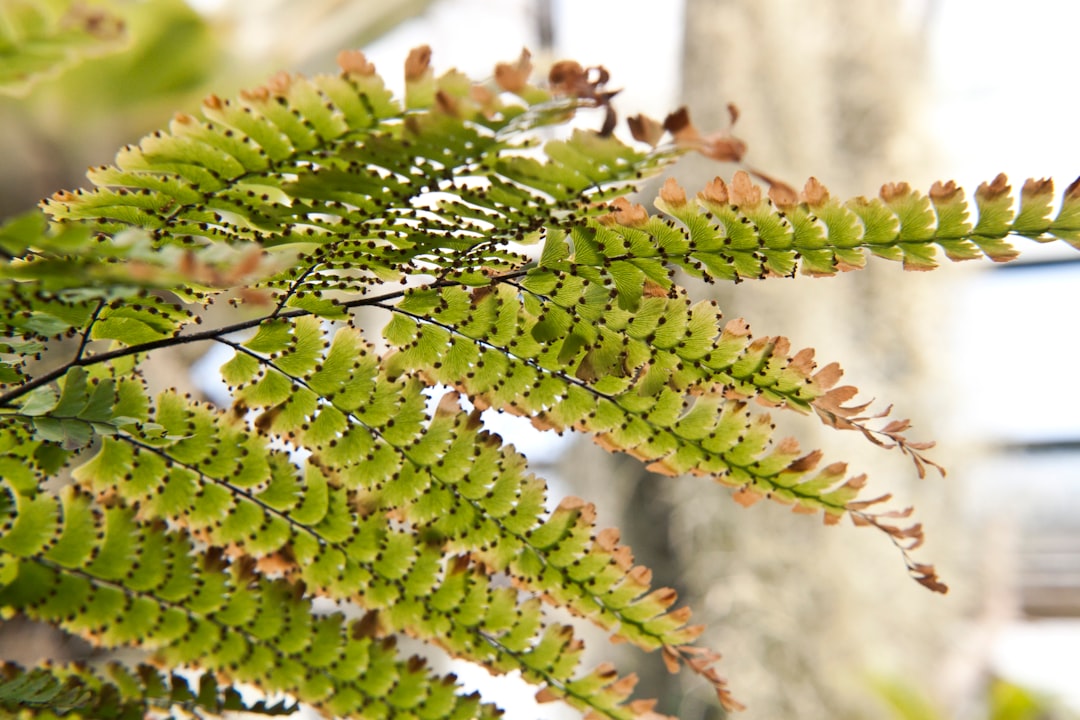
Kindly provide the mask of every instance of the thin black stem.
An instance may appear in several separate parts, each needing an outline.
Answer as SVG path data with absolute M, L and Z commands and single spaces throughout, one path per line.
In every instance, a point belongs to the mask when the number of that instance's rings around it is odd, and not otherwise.
M 598 398 L 616 402 L 615 397 L 597 390 L 589 384 L 577 378 L 545 368 L 534 360 L 515 354 L 508 348 L 499 346 L 482 339 L 469 336 L 456 327 L 439 321 L 429 316 L 414 313 L 398 307 L 375 302 L 374 306 L 391 312 L 400 314 L 421 322 L 440 328 L 476 343 L 480 347 L 498 352 L 514 359 L 544 375 L 554 376 L 565 381 L 569 385 L 576 385 Z
M 81 360 L 90 341 L 90 337 L 93 327 L 105 305 L 105 300 L 99 300 L 97 306 L 94 310 L 90 318 L 82 335 L 79 347 L 76 352 L 72 362 L 77 362 Z
M 61 378 L 73 367 L 96 365 L 123 357 L 196 342 L 217 340 L 231 334 L 255 328 L 270 320 L 295 318 L 315 314 L 309 310 L 296 309 L 267 316 L 262 316 L 220 327 L 186 335 L 180 335 L 116 349 L 111 351 L 87 356 L 80 353 L 74 359 L 51 371 L 29 381 L 0 396 L 0 407 L 11 407 L 13 402 L 37 388 Z M 363 297 L 341 303 L 340 307 L 347 309 L 369 306 L 378 306 L 382 303 L 403 297 L 410 289 L 405 288 L 382 294 Z M 457 285 L 457 280 L 437 280 L 425 286 L 432 289 Z M 492 282 L 524 276 L 529 270 L 523 269 L 493 278 Z
M 282 316 L 285 306 L 288 301 L 297 291 L 309 275 L 313 273 L 321 263 L 313 263 L 303 271 L 291 284 L 289 288 L 281 298 L 277 304 L 274 311 L 269 317 L 269 319 L 277 318 Z
M 455 327 L 438 321 L 430 317 L 413 313 L 398 307 L 376 303 L 375 306 L 446 330 L 469 340 L 482 347 L 499 352 L 524 364 L 544 374 L 555 376 L 570 385 L 576 385 L 600 400 L 606 400 L 620 407 L 619 397 L 598 390 L 590 384 L 568 374 L 556 373 L 539 365 L 535 361 L 515 354 L 508 347 L 500 347 L 483 340 L 471 337 Z M 721 452 L 720 456 L 731 470 L 740 470 L 751 479 L 743 487 L 762 483 L 769 487 L 769 491 L 782 491 L 809 502 L 822 509 L 829 508 L 847 512 L 847 506 L 826 501 L 820 493 L 814 494 L 801 491 L 797 484 L 789 485 L 779 482 L 786 468 L 767 474 L 759 471 L 757 459 L 742 463 L 736 461 L 729 452 Z M 646 413 L 637 416 L 653 430 L 654 436 L 666 433 L 674 435 L 679 442 L 702 448 L 702 441 L 678 435 L 673 429 L 656 423 Z M 711 452 L 706 449 L 702 449 L 706 456 Z
M 287 513 L 268 505 L 252 492 L 221 479 L 210 476 L 196 467 L 178 460 L 170 455 L 164 450 L 144 442 L 128 434 L 120 434 L 119 437 L 133 446 L 143 451 L 157 455 L 168 464 L 180 467 L 196 475 L 202 484 L 213 484 L 222 487 L 231 493 L 244 497 L 262 510 L 265 514 L 275 516 L 280 518 L 295 531 L 310 534 L 321 547 L 331 544 L 313 529 L 295 520 Z

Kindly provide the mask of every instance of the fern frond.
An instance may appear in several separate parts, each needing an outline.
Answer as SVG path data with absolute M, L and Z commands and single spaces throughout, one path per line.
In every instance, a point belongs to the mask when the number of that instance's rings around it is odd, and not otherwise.
M 19 95 L 25 93 L 37 82 L 56 74 L 86 58 L 114 51 L 121 46 L 125 36 L 124 21 L 105 9 L 67 0 L 9 0 L 0 7 L 0 93 Z
M 539 606 L 515 602 L 518 620 L 477 628 L 460 619 L 462 605 L 484 612 L 508 597 L 439 547 L 439 537 L 461 551 L 481 552 L 488 567 L 515 570 L 519 585 L 551 600 L 568 577 L 548 553 L 568 564 L 590 553 L 576 544 L 592 530 L 591 521 L 566 528 L 562 511 L 544 523 L 543 483 L 523 473 L 523 461 L 496 453 L 484 474 L 474 469 L 466 480 L 489 497 L 465 496 L 446 473 L 470 451 L 491 444 L 459 410 L 425 427 L 419 383 L 389 380 L 356 332 L 341 330 L 327 343 L 315 315 L 343 319 L 349 307 L 393 298 L 392 293 L 362 300 L 370 288 L 412 273 L 442 283 L 486 284 L 494 273 L 517 272 L 529 259 L 509 246 L 536 234 L 551 217 L 584 217 L 602 212 L 602 201 L 666 160 L 663 152 L 644 155 L 613 141 L 582 132 L 545 146 L 545 164 L 523 154 L 533 142 L 521 133 L 564 118 L 579 103 L 524 88 L 534 107 L 507 106 L 492 97 L 483 108 L 470 107 L 475 88 L 452 74 L 436 82 L 437 111 L 404 115 L 366 67 L 355 67 L 346 56 L 343 76 L 310 81 L 278 75 L 269 87 L 246 94 L 239 108 L 213 97 L 206 102 L 207 123 L 179 116 L 168 135 L 158 134 L 118 156 L 118 167 L 92 171 L 93 181 L 122 187 L 55 196 L 46 206 L 56 217 L 89 221 L 105 239 L 125 226 L 149 230 L 159 248 L 258 242 L 273 254 L 301 252 L 296 268 L 258 285 L 274 294 L 280 319 L 262 323 L 256 336 L 240 344 L 222 333 L 207 337 L 237 349 L 222 374 L 234 388 L 238 414 L 256 410 L 255 430 L 314 453 L 299 480 L 289 459 L 242 440 L 249 428 L 238 415 L 231 427 L 214 413 L 167 394 L 102 443 L 101 453 L 75 473 L 92 488 L 119 493 L 146 515 L 179 523 L 215 545 L 250 554 L 323 594 L 378 609 L 385 626 L 419 635 L 500 670 L 518 669 L 584 708 L 618 715 L 629 686 L 602 674 L 611 690 L 582 696 L 572 685 L 581 645 L 561 629 L 539 623 Z M 606 574 L 603 585 L 619 601 L 610 608 L 579 600 L 577 613 L 605 616 L 603 624 L 650 648 L 687 643 L 698 629 L 684 630 L 686 612 L 658 620 L 675 596 L 648 597 L 648 583 L 628 568 Z M 525 549 L 545 567 L 543 578 L 531 578 L 511 560 Z M 404 516 L 418 524 L 420 535 L 386 529 L 419 497 L 430 497 Z M 42 415 L 58 416 L 45 384 L 35 388 Z M 597 546 L 590 566 L 608 566 L 615 548 Z M 529 545 L 537 527 L 560 528 L 541 545 Z M 131 352 L 157 346 L 157 338 L 139 337 Z M 360 293 L 361 301 L 336 301 L 341 292 Z M 591 599 L 581 575 L 574 594 Z M 99 369 L 119 351 L 96 358 Z M 344 508 L 368 507 L 364 516 Z
M 797 199 L 775 188 L 767 195 L 742 171 L 728 185 L 718 178 L 707 185 L 692 203 L 674 181 L 669 179 L 655 204 L 670 220 L 666 222 L 622 201 L 612 204 L 613 211 L 600 220 L 611 231 L 597 246 L 604 263 L 613 263 L 625 256 L 651 258 L 708 281 L 790 276 L 796 272 L 820 277 L 864 267 L 868 255 L 901 262 L 907 270 L 931 270 L 939 247 L 952 262 L 986 256 L 997 263 L 1014 259 L 1018 253 L 1007 240 L 1011 234 L 1043 242 L 1062 240 L 1080 248 L 1080 190 L 1075 182 L 1064 192 L 1057 215 L 1052 218 L 1053 182 L 1029 180 L 1024 183 L 1017 210 L 1004 174 L 980 186 L 974 196 L 978 219 L 974 226 L 968 219 L 971 208 L 955 183 L 936 183 L 926 196 L 901 183 L 883 186 L 879 199 L 856 198 L 842 204 L 813 178 Z M 574 261 L 595 264 L 596 255 L 592 253 Z
M 26 669 L 13 663 L 1 663 L 0 668 L 0 707 L 8 712 L 47 710 L 62 716 L 73 713 L 88 720 L 136 720 L 146 717 L 153 711 L 163 712 L 178 709 L 188 712 L 203 711 L 216 715 L 226 712 L 268 716 L 285 716 L 296 712 L 297 706 L 284 700 L 271 704 L 265 701 L 247 702 L 234 687 L 220 685 L 212 675 L 202 674 L 194 688 L 188 679 L 177 673 L 165 674 L 144 663 L 130 669 L 118 663 L 109 663 L 101 669 L 94 669 L 81 664 L 47 665 Z
M 519 268 L 528 259 L 507 246 L 527 239 L 553 217 L 578 218 L 601 213 L 598 203 L 628 190 L 630 181 L 655 171 L 673 156 L 668 152 L 639 153 L 613 139 L 582 132 L 544 144 L 546 163 L 525 155 L 536 143 L 529 130 L 564 120 L 581 103 L 532 88 L 530 106 L 502 102 L 496 94 L 453 73 L 429 81 L 439 102 L 424 112 L 406 111 L 392 97 L 369 65 L 354 63 L 343 53 L 341 76 L 308 79 L 282 74 L 235 102 L 211 96 L 203 104 L 204 119 L 178 115 L 167 133 L 158 133 L 119 153 L 116 166 L 93 169 L 88 177 L 101 188 L 92 192 L 58 193 L 44 206 L 56 219 L 92 220 L 95 230 L 106 234 L 133 227 L 149 230 L 160 246 L 196 247 L 210 242 L 239 245 L 256 242 L 276 253 L 302 254 L 292 268 L 259 285 L 272 292 L 280 307 L 296 307 L 340 320 L 337 292 L 364 293 L 383 282 L 413 275 L 485 283 L 489 273 Z
M 682 292 L 641 299 L 634 313 L 617 307 L 618 284 L 600 285 L 569 274 L 553 273 L 542 266 L 522 279 L 484 292 L 457 288 L 411 290 L 396 306 L 385 306 L 394 313 L 384 335 L 399 352 L 389 360 L 391 367 L 420 368 L 433 382 L 456 386 L 482 408 L 493 407 L 532 418 L 535 427 L 560 431 L 571 428 L 588 433 L 606 449 L 627 452 L 663 475 L 695 474 L 710 476 L 738 490 L 736 498 L 746 505 L 762 495 L 792 505 L 799 512 L 823 511 L 830 524 L 854 510 L 866 517 L 867 504 L 855 501 L 865 477 L 845 479 L 846 467 L 838 462 L 819 469 L 821 453 L 803 453 L 791 437 L 773 447 L 773 426 L 768 415 L 752 413 L 745 398 L 808 412 L 822 406 L 854 418 L 840 400 L 849 398 L 850 387 L 833 388 L 841 373 L 834 364 L 816 371 L 811 350 L 789 355 L 790 343 L 784 338 L 753 339 L 744 321 L 723 323 L 715 303 L 691 304 Z
M 0 591 L 1 603 L 36 619 L 47 620 L 106 646 L 133 645 L 155 650 L 162 660 L 179 665 L 194 665 L 272 692 L 282 692 L 334 714 L 347 715 L 359 710 L 388 717 L 489 717 L 499 714 L 493 707 L 479 704 L 477 696 L 459 696 L 452 678 L 431 676 L 421 661 L 397 659 L 393 642 L 372 637 L 371 629 L 358 623 L 347 624 L 340 614 L 314 615 L 300 585 L 261 577 L 249 562 L 228 560 L 221 552 L 195 554 L 191 542 L 159 523 L 139 522 L 130 509 L 118 506 L 102 508 L 74 487 L 67 487 L 58 497 L 21 495 L 6 488 L 0 502 L 4 531 L 0 537 L 0 549 L 5 561 L 5 585 Z
M 317 593 L 354 602 L 378 613 L 384 627 L 432 640 L 456 654 L 504 671 L 514 670 L 564 692 L 572 703 L 597 711 L 596 698 L 579 696 L 568 684 L 576 672 L 580 645 L 569 635 L 542 624 L 539 606 L 495 586 L 460 553 L 470 552 L 492 569 L 511 572 L 519 587 L 571 608 L 647 648 L 687 643 L 701 630 L 686 627 L 687 611 L 661 617 L 675 598 L 669 590 L 652 593 L 643 569 L 630 567 L 627 549 L 591 541 L 593 515 L 561 509 L 544 521 L 544 483 L 524 473 L 524 459 L 505 449 L 449 400 L 427 424 L 417 384 L 378 378 L 374 362 L 368 363 L 366 380 L 359 361 L 366 357 L 354 330 L 340 329 L 324 347 L 317 319 L 307 318 L 289 324 L 264 326 L 228 364 L 224 374 L 236 387 L 241 407 L 261 413 L 253 424 L 262 432 L 313 453 L 302 476 L 282 452 L 269 450 L 257 436 L 245 439 L 243 420 L 186 403 L 176 395 L 159 396 L 156 413 L 133 418 L 135 427 L 155 428 L 154 436 L 105 438 L 99 455 L 76 471 L 77 478 L 98 492 L 115 492 L 145 515 L 188 527 L 215 546 L 232 548 L 256 559 L 268 572 L 281 573 Z M 255 361 L 245 378 L 239 358 Z M 617 556 L 624 565 L 608 567 Z M 468 472 L 461 462 L 471 456 Z

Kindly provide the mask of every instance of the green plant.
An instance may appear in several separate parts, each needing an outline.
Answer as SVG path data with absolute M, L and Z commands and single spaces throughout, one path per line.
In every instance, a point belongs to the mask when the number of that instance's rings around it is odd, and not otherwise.
M 608 664 L 582 669 L 583 642 L 547 608 L 567 611 L 712 683 L 724 708 L 737 708 L 689 616 L 670 589 L 655 587 L 613 530 L 596 528 L 594 506 L 574 497 L 546 510 L 546 487 L 516 450 L 483 427 L 487 410 L 526 416 L 542 431 L 577 430 L 665 475 L 704 475 L 728 485 L 743 505 L 766 497 L 834 523 L 845 517 L 887 533 L 918 583 L 945 592 L 932 566 L 909 557 L 923 535 L 906 510 L 878 510 L 887 497 L 859 498 L 867 479 L 775 435 L 766 408 L 801 413 L 908 454 L 923 475 L 928 445 L 907 440 L 908 423 L 869 412 L 834 364 L 817 367 L 811 349 L 794 352 L 784 337 L 753 337 L 743 320 L 723 321 L 714 302 L 692 302 L 676 273 L 712 281 L 832 274 L 862 267 L 870 254 L 929 270 L 939 246 L 950 260 L 1013 257 L 1007 235 L 1080 241 L 1080 188 L 1071 185 L 1053 221 L 1050 182 L 1025 183 L 1016 214 L 1003 176 L 975 192 L 976 225 L 960 189 L 938 183 L 927 196 L 893 184 L 877 199 L 839 202 L 812 179 L 800 196 L 777 182 L 766 196 L 745 173 L 711 183 L 692 201 L 669 179 L 652 215 L 620 196 L 685 152 L 734 157 L 739 145 L 729 135 L 702 136 L 681 111 L 660 124 L 639 116 L 631 121 L 637 148 L 616 140 L 605 70 L 559 62 L 546 89 L 529 83 L 529 55 L 497 67 L 493 84 L 478 84 L 455 72 L 436 78 L 424 47 L 407 59 L 404 103 L 396 102 L 360 52 L 341 53 L 339 74 L 306 79 L 282 73 L 234 101 L 207 97 L 201 119 L 186 114 L 88 174 L 96 189 L 61 193 L 0 229 L 3 362 L 0 366 L 0 606 L 110 647 L 143 647 L 161 667 L 209 672 L 201 691 L 147 669 L 6 666 L 0 705 L 109 719 L 178 707 L 212 712 L 237 706 L 233 684 L 250 684 L 343 717 L 474 717 L 500 712 L 394 648 L 398 635 L 414 636 L 498 672 L 520 671 L 545 700 L 561 699 L 598 717 L 649 716 L 654 704 L 630 698 L 635 681 Z M 221 368 L 233 405 L 219 408 L 171 389 L 151 394 L 144 373 L 162 353 L 192 344 L 225 346 L 232 354 Z M 583 107 L 603 110 L 602 131 L 575 130 L 543 144 Z M 357 622 L 313 608 L 315 598 L 350 603 L 367 613 Z M 252 712 L 285 713 L 291 704 L 244 704 Z M 386 319 L 380 339 L 362 327 L 378 312 Z
M 990 720 L 1068 720 L 1077 716 L 1053 697 L 993 676 L 986 680 L 985 695 L 980 704 L 980 714 Z M 886 679 L 876 679 L 872 683 L 881 699 L 890 712 L 889 717 L 895 720 L 943 720 L 950 715 L 934 705 L 917 688 L 913 688 L 901 681 Z

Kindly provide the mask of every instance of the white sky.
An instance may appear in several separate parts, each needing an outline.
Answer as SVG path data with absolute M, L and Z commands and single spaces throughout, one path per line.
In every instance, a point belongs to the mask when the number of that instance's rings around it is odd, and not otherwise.
M 571 57 L 586 66 L 603 64 L 611 73 L 613 88 L 624 88 L 617 101 L 621 116 L 644 112 L 662 116 L 674 108 L 677 96 L 683 15 L 681 1 L 659 3 L 654 0 L 592 0 L 586 1 L 552 0 L 557 25 L 555 53 L 558 59 Z M 488 77 L 497 61 L 516 59 L 524 45 L 536 52 L 537 42 L 531 0 L 443 0 L 424 16 L 404 24 L 389 35 L 363 50 L 390 82 L 396 81 L 404 54 L 412 47 L 426 43 L 433 48 L 433 65 L 440 71 L 453 66 L 473 77 Z M 476 37 L 484 38 L 479 46 Z
M 942 142 L 946 163 L 963 173 L 964 181 L 988 179 L 1004 169 L 1016 181 L 1029 176 L 1052 176 L 1062 181 L 1061 188 L 1080 174 L 1080 133 L 1076 132 L 1078 98 L 1075 77 L 1075 53 L 1080 3 L 1063 0 L 941 0 L 938 5 L 933 42 L 935 77 L 938 88 L 934 126 Z
M 1077 30 L 1080 26 L 1080 3 L 1058 0 L 946 0 L 939 2 L 932 42 L 936 91 L 932 128 L 942 150 L 942 178 L 954 177 L 968 189 L 1004 170 L 1016 190 L 1028 176 L 1054 178 L 1059 192 L 1080 173 L 1079 96 L 1075 79 Z M 1080 305 L 1080 266 L 1060 270 L 993 273 L 975 278 L 957 294 L 953 313 L 956 338 L 951 348 L 960 399 L 956 421 L 970 436 L 1023 439 L 1080 438 L 1080 385 L 1076 367 L 1080 344 L 1075 322 L 1068 320 Z M 1080 621 L 1013 623 L 1003 631 L 994 649 L 994 661 L 1000 672 L 1015 681 L 1052 692 L 1080 711 Z M 998 487 L 1000 503 L 1021 503 L 1029 519 L 1056 507 L 1058 512 L 1080 519 L 1080 466 L 1075 459 L 1054 459 L 1041 473 L 1036 464 L 1015 458 L 989 464 L 975 482 Z M 1062 246 L 1033 252 L 1028 243 L 1018 246 L 1027 256 L 1076 253 Z

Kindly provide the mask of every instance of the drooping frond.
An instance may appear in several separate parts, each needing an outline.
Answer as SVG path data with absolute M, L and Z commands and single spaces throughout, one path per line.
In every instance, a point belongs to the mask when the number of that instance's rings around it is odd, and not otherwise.
M 182 525 L 217 547 L 233 548 L 318 594 L 354 602 L 376 613 L 385 628 L 433 639 L 455 654 L 507 671 L 514 669 L 573 698 L 573 678 L 581 648 L 570 635 L 544 627 L 538 603 L 520 603 L 515 590 L 493 587 L 469 554 L 490 571 L 508 572 L 519 587 L 588 617 L 646 649 L 689 643 L 701 630 L 686 626 L 688 612 L 665 613 L 676 597 L 668 590 L 651 591 L 645 569 L 632 567 L 628 549 L 619 547 L 609 533 L 593 542 L 593 513 L 586 507 L 564 505 L 546 518 L 543 483 L 526 473 L 524 459 L 504 447 L 448 396 L 429 420 L 416 381 L 387 380 L 354 330 L 342 328 L 324 341 L 318 321 L 308 316 L 293 323 L 267 324 L 226 364 L 222 375 L 235 386 L 238 411 L 257 413 L 253 425 L 261 433 L 311 453 L 301 474 L 284 452 L 271 450 L 261 436 L 244 438 L 244 419 L 188 403 L 172 393 L 158 397 L 155 414 L 133 407 L 114 409 L 127 423 L 122 433 L 105 439 L 98 455 L 75 472 L 79 480 L 96 492 L 116 494 L 146 515 Z M 567 647 L 555 653 L 547 646 L 557 642 Z
M 682 292 L 637 298 L 637 311 L 619 309 L 617 283 L 607 287 L 572 275 L 550 271 L 542 264 L 525 278 L 488 291 L 453 288 L 411 290 L 395 307 L 384 336 L 400 353 L 389 358 L 390 367 L 420 367 L 432 382 L 456 386 L 477 404 L 529 417 L 538 429 L 560 431 L 569 428 L 585 432 L 606 449 L 628 453 L 662 475 L 696 474 L 713 478 L 736 489 L 736 500 L 747 505 L 764 496 L 791 505 L 796 512 L 822 512 L 830 525 L 849 513 L 857 523 L 877 526 L 909 550 L 922 543 L 921 526 L 895 527 L 890 519 L 906 518 L 910 511 L 873 513 L 868 508 L 889 499 L 887 495 L 868 501 L 857 498 L 866 481 L 864 474 L 848 477 L 846 465 L 834 462 L 821 467 L 822 452 L 803 452 L 795 440 L 787 437 L 774 445 L 774 426 L 767 414 L 757 412 L 745 401 L 838 417 L 874 438 L 874 430 L 859 424 L 862 407 L 842 405 L 855 393 L 851 386 L 834 386 L 842 373 L 835 364 L 817 369 L 810 349 L 790 354 L 790 344 L 784 337 L 754 339 L 744 321 L 723 322 L 714 303 L 692 304 Z M 890 424 L 879 430 L 914 456 L 921 469 L 923 445 L 907 441 L 898 431 L 907 427 Z
M 162 659 L 172 664 L 196 666 L 274 692 L 283 692 L 334 714 L 347 716 L 362 710 L 373 715 L 441 718 L 495 716 L 494 707 L 480 705 L 477 696 L 458 696 L 453 678 L 432 676 L 421 661 L 397 659 L 392 638 L 380 639 L 360 622 L 347 623 L 341 614 L 312 615 L 303 585 L 262 577 L 249 560 L 231 560 L 219 551 L 195 553 L 191 542 L 159 521 L 140 521 L 133 509 L 115 504 L 103 506 L 71 485 L 55 497 L 21 495 L 4 486 L 0 504 L 4 531 L 0 540 L 6 583 L 0 591 L 0 602 L 35 619 L 48 621 L 106 646 L 129 645 L 157 649 Z
M 103 499 L 139 510 L 135 517 L 254 561 L 256 568 L 318 595 L 354 602 L 371 612 L 382 632 L 407 632 L 500 671 L 516 670 L 582 708 L 619 718 L 647 711 L 640 703 L 625 704 L 633 684 L 606 670 L 577 677 L 581 645 L 566 626 L 547 624 L 536 600 L 561 598 L 578 586 L 575 610 L 650 648 L 687 644 L 700 630 L 686 626 L 685 610 L 663 618 L 674 594 L 651 595 L 647 577 L 629 564 L 596 578 L 570 578 L 565 566 L 580 560 L 597 570 L 631 555 L 611 540 L 592 544 L 590 513 L 544 510 L 545 484 L 525 471 L 524 462 L 449 401 L 428 418 L 417 378 L 386 373 L 378 356 L 354 329 L 327 329 L 313 314 L 340 319 L 372 289 L 409 274 L 445 282 L 488 282 L 493 267 L 517 270 L 528 259 L 506 247 L 541 229 L 551 217 L 597 214 L 599 201 L 664 160 L 582 132 L 548 144 L 546 164 L 527 156 L 530 128 L 562 119 L 580 102 L 524 86 L 518 91 L 539 101 L 531 107 L 504 105 L 492 94 L 462 122 L 446 103 L 470 103 L 477 93 L 456 74 L 434 81 L 424 61 L 413 59 L 405 114 L 362 60 L 345 54 L 343 75 L 307 80 L 278 76 L 271 87 L 246 94 L 239 106 L 212 98 L 206 103 L 207 123 L 179 117 L 170 135 L 157 135 L 120 155 L 118 168 L 92 171 L 93 179 L 128 187 L 54 196 L 48 209 L 69 227 L 94 229 L 59 241 L 33 217 L 4 234 L 13 256 L 9 300 L 71 321 L 44 329 L 11 327 L 28 342 L 48 343 L 57 331 L 81 336 L 75 361 L 23 383 L 11 392 L 10 433 L 38 436 L 58 453 L 75 452 L 101 435 L 100 449 L 74 476 Z M 237 353 L 221 370 L 236 399 L 233 412 L 221 412 L 166 392 L 152 403 L 133 372 L 138 353 L 196 339 L 224 343 Z M 245 268 L 267 267 L 246 300 L 269 296 L 276 310 L 256 322 L 177 336 L 198 314 L 174 315 L 164 290 L 180 271 L 182 299 L 202 301 L 251 279 L 229 269 L 228 260 L 253 247 L 261 250 Z M 106 300 L 95 293 L 114 238 L 152 245 L 156 261 L 136 274 L 135 294 Z M 67 285 L 44 288 L 38 280 L 47 262 L 63 262 Z M 497 587 L 489 573 L 510 572 L 520 590 Z M 416 96 L 431 90 L 437 107 L 418 114 Z M 275 442 L 310 454 L 301 465 Z M 232 339 L 245 326 L 259 330 L 247 340 Z M 102 339 L 116 341 L 111 351 L 88 347 Z M 470 207 L 477 218 L 460 227 Z
M 7 0 L 0 7 L 0 94 L 22 94 L 41 79 L 60 72 L 83 58 L 113 51 L 120 46 L 125 34 L 123 21 L 106 10 L 70 0 Z

